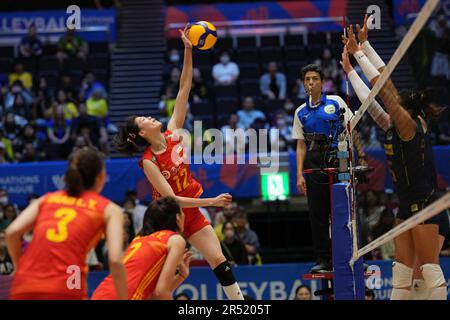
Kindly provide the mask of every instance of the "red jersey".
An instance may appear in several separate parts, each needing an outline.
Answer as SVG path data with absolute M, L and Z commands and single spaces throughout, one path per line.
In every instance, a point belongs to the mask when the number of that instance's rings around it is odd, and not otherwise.
M 202 185 L 192 177 L 189 166 L 186 162 L 184 148 L 180 140 L 168 130 L 164 134 L 167 146 L 166 150 L 159 154 L 155 154 L 149 146 L 143 154 L 139 162 L 139 166 L 143 169 L 143 160 L 149 160 L 156 164 L 176 195 L 185 197 L 198 198 L 203 192 Z M 153 199 L 159 199 L 161 196 L 154 187 L 153 190 Z
M 46 194 L 40 205 L 37 219 L 35 223 L 32 240 L 30 244 L 20 259 L 17 271 L 14 277 L 11 293 L 11 299 L 24 297 L 39 298 L 39 295 L 61 297 L 68 299 L 87 299 L 87 291 L 86 278 L 88 269 L 85 263 L 87 253 L 94 247 L 103 234 L 105 229 L 104 210 L 111 201 L 91 191 L 86 191 L 78 198 L 69 196 L 64 190 Z
M 135 300 L 146 300 L 155 288 L 168 253 L 167 244 L 169 238 L 177 233 L 167 230 L 159 231 L 147 236 L 134 238 L 125 253 L 123 261 L 126 269 L 128 288 L 128 299 Z M 93 293 L 92 300 L 112 300 L 117 299 L 117 296 L 112 276 L 108 275 Z

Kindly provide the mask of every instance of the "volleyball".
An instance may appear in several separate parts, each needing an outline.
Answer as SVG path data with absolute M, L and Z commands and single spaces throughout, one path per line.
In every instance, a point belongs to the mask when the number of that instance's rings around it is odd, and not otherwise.
M 194 47 L 200 50 L 207 50 L 213 47 L 217 40 L 217 32 L 215 26 L 209 22 L 204 21 L 200 21 L 191 25 L 189 32 L 189 38 L 192 43 Z

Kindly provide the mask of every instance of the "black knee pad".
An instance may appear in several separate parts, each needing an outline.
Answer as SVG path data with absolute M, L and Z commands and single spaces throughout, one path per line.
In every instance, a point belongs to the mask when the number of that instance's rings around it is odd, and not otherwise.
M 225 287 L 225 286 L 229 286 L 235 283 L 236 281 L 231 266 L 228 261 L 225 261 L 222 263 L 213 270 L 221 285 Z

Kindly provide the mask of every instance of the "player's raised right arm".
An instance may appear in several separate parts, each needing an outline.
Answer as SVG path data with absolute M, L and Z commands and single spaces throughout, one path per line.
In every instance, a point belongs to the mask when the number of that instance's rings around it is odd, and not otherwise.
M 207 207 L 209 206 L 222 207 L 232 202 L 232 196 L 226 193 L 218 196 L 214 198 L 193 198 L 176 196 L 170 185 L 164 177 L 157 166 L 149 160 L 143 160 L 143 165 L 145 174 L 147 178 L 152 185 L 158 192 L 162 197 L 169 196 L 174 197 L 179 203 L 182 208 Z
M 122 261 L 123 257 L 123 216 L 122 209 L 114 203 L 110 203 L 105 209 L 106 231 L 107 239 L 108 259 L 110 270 L 116 290 L 118 299 L 122 300 L 126 300 L 128 296 L 126 273 L 125 268 Z
M 14 266 L 14 270 L 17 270 L 19 260 L 22 254 L 22 237 L 24 234 L 32 229 L 37 218 L 39 211 L 39 207 L 42 200 L 42 197 L 32 202 L 6 229 L 6 240 L 8 251 Z

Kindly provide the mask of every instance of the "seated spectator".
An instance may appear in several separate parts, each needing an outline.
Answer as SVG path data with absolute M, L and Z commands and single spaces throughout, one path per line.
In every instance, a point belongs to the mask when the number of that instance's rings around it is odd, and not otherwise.
M 84 101 L 88 100 L 91 96 L 94 90 L 102 92 L 101 93 L 102 97 L 106 99 L 107 97 L 107 92 L 104 86 L 101 82 L 96 81 L 95 75 L 91 72 L 88 72 L 83 79 L 79 95 L 79 99 L 80 101 Z
M 69 142 L 71 121 L 65 118 L 64 115 L 63 106 L 60 104 L 55 106 L 52 117 L 48 122 L 47 127 L 47 133 L 50 144 L 47 147 L 47 154 L 50 160 L 55 159 L 62 159 L 66 158 L 70 150 Z
M 434 33 L 435 39 L 435 50 L 431 66 L 431 77 L 444 77 L 448 80 L 450 80 L 450 63 L 449 59 L 450 43 L 450 28 L 447 22 L 446 16 L 442 12 L 437 19 L 437 23 L 433 24 L 432 27 Z
M 0 275 L 8 275 L 12 273 L 14 269 L 14 267 L 12 261 L 9 255 L 6 243 L 6 235 L 4 230 L 0 230 Z
M 3 151 L 5 155 L 5 157 L 8 161 L 9 162 L 14 161 L 14 153 L 13 146 L 11 140 L 5 137 L 3 131 L 1 123 L 0 124 L 0 143 L 4 144 L 3 145 Z
M 239 117 L 235 114 L 231 114 L 228 121 L 227 125 L 222 126 L 221 130 L 223 137 L 224 141 L 225 153 L 236 153 L 240 154 L 245 152 L 246 136 L 240 134 L 236 134 L 235 130 L 240 129 L 244 129 L 239 123 Z
M 19 62 L 15 64 L 14 68 L 14 72 L 9 75 L 9 83 L 12 87 L 16 80 L 20 80 L 22 83 L 24 88 L 28 90 L 31 90 L 33 86 L 33 80 L 32 75 L 28 72 L 24 71 L 24 65 L 20 62 Z
M 287 114 L 283 111 L 281 111 L 276 114 L 271 128 L 269 134 L 271 146 L 274 145 L 278 145 L 278 150 L 281 152 L 291 151 L 295 150 L 294 147 L 295 142 L 292 138 L 292 127 L 289 123 L 293 123 L 287 120 Z M 276 129 L 278 131 L 278 135 L 277 133 Z
M 250 128 L 255 119 L 259 118 L 265 120 L 266 118 L 263 112 L 259 110 L 254 109 L 254 101 L 252 97 L 247 97 L 244 99 L 243 106 L 243 110 L 239 110 L 237 113 L 238 118 L 239 118 L 238 122 L 238 126 L 242 127 L 242 128 L 246 129 Z
M 222 211 L 216 214 L 214 221 L 214 228 L 219 241 L 222 241 L 224 238 L 223 231 L 222 233 L 223 224 L 228 221 L 232 221 L 234 216 L 237 212 L 238 207 L 236 202 L 233 202 L 228 205 L 224 207 L 223 207 Z
M 78 90 L 77 86 L 73 83 L 73 79 L 71 75 L 67 72 L 62 74 L 60 79 L 59 90 L 63 90 L 66 94 L 68 100 L 71 101 L 76 101 L 78 98 L 77 94 Z M 90 91 L 89 94 L 90 96 Z
M 214 65 L 212 73 L 216 85 L 223 85 L 221 86 L 231 85 L 235 84 L 240 72 L 239 73 L 239 68 L 237 64 L 231 61 L 229 51 L 223 51 L 220 56 L 220 62 Z
M 327 77 L 326 79 L 325 77 L 324 83 L 322 89 L 324 93 L 328 94 L 332 94 L 334 95 L 338 94 L 338 92 L 334 79 L 330 78 L 332 77 Z
M 175 93 L 172 86 L 166 86 L 165 90 L 165 94 L 161 96 L 161 99 L 159 103 L 159 107 L 160 113 L 162 117 L 162 122 L 166 124 L 170 118 L 172 116 L 176 100 Z
M 4 214 L 3 218 L 0 223 L 0 230 L 5 230 L 9 225 L 17 216 L 17 211 L 16 207 L 12 204 L 6 204 L 4 210 Z
M 36 91 L 37 91 L 36 97 L 34 99 L 32 109 L 33 117 L 37 119 L 37 122 L 41 124 L 40 122 L 45 119 L 49 118 L 51 114 L 50 110 L 52 97 L 55 95 L 52 89 L 48 87 L 48 82 L 43 76 L 39 80 L 39 85 Z
M 193 78 L 189 101 L 196 103 L 204 101 L 209 99 L 208 85 L 207 84 L 203 78 L 201 73 L 199 69 L 194 67 L 193 72 Z
M 89 139 L 84 135 L 77 135 L 74 140 L 74 145 L 72 151 L 72 153 L 80 149 L 82 149 L 86 147 L 93 148 L 95 149 L 95 147 Z
M 286 99 L 286 76 L 282 73 L 278 71 L 278 66 L 276 62 L 270 62 L 268 65 L 268 72 L 261 76 L 260 81 L 260 88 L 261 94 L 270 100 L 281 99 Z
M 108 114 L 108 105 L 106 100 L 102 95 L 102 94 L 101 90 L 94 89 L 91 95 L 86 102 L 87 110 L 88 114 L 92 116 L 99 117 L 97 118 L 104 119 Z
M 248 217 L 245 212 L 241 211 L 236 214 L 235 219 L 236 230 L 237 234 L 242 242 L 244 243 L 247 254 L 249 258 L 249 263 L 254 264 L 258 263 L 260 246 L 259 239 L 257 235 L 254 231 L 249 228 L 248 223 Z
M 168 53 L 168 60 L 166 63 L 164 67 L 163 74 L 164 82 L 168 82 L 171 75 L 173 69 L 178 69 L 178 70 L 182 69 L 182 64 L 180 60 L 180 54 L 178 50 L 176 49 L 171 49 Z
M 124 241 L 126 242 L 125 249 L 134 238 L 136 233 L 134 226 L 133 219 L 133 208 L 134 204 L 132 200 L 130 199 L 125 199 L 125 200 L 122 206 L 124 210 L 124 228 L 125 232 Z
M 337 61 L 332 55 L 331 50 L 327 48 L 323 50 L 323 55 L 321 60 L 319 59 L 315 61 L 315 64 L 318 64 L 322 68 L 324 75 L 324 79 L 329 78 L 334 79 L 332 80 L 337 80 L 339 75 L 339 69 L 340 71 L 339 65 Z
M 15 116 L 12 112 L 8 112 L 3 119 L 3 121 L 1 125 L 1 128 L 3 132 L 3 136 L 7 139 L 13 143 L 14 143 L 15 139 L 20 135 L 21 127 L 16 120 Z
M 376 130 L 375 126 L 370 124 L 366 122 L 365 125 L 361 125 L 360 134 L 362 146 L 367 150 L 370 149 L 381 149 L 381 145 L 379 141 L 377 139 Z
M 41 159 L 45 158 L 45 153 L 42 152 L 42 147 L 40 142 L 37 138 L 36 131 L 33 125 L 27 124 L 23 129 L 22 133 L 16 140 L 14 145 L 15 153 L 15 158 L 19 161 L 23 160 L 24 153 L 27 144 L 32 144 L 33 148 L 38 155 L 38 158 Z M 28 149 L 28 156 L 32 155 L 30 146 Z
M 68 120 L 70 120 L 74 118 L 79 116 L 79 113 L 76 105 L 72 102 L 67 99 L 67 96 L 64 90 L 60 89 L 57 93 L 57 97 L 55 102 L 53 103 L 52 110 L 53 114 L 56 108 L 61 107 L 63 111 L 64 118 Z
M 5 97 L 4 102 L 5 110 L 7 111 L 13 107 L 15 99 L 17 95 L 21 95 L 23 98 L 26 105 L 31 105 L 33 101 L 33 96 L 31 92 L 26 89 L 23 85 L 22 81 L 18 79 L 14 81 L 10 87 L 10 90 L 5 93 Z
M 4 143 L 0 141 L 0 164 L 4 163 L 8 163 L 13 161 L 12 160 L 8 155 L 6 151 L 6 148 Z
M 162 97 L 165 93 L 168 87 L 170 87 L 173 93 L 174 92 L 178 92 L 179 88 L 179 84 L 180 80 L 181 72 L 179 68 L 173 68 L 170 73 L 168 80 L 165 83 L 164 87 L 161 88 L 161 95 Z
M 69 29 L 68 27 L 66 34 L 61 37 L 58 42 L 58 51 L 56 56 L 61 64 L 67 59 L 70 58 L 78 58 L 85 61 L 88 53 L 88 44 L 81 38 L 75 34 L 75 29 Z
M 135 232 L 139 232 L 142 228 L 143 224 L 143 220 L 146 210 L 147 207 L 142 205 L 137 201 L 135 201 L 134 194 L 134 190 L 130 190 L 126 193 L 126 197 L 123 206 L 124 211 L 128 212 L 131 216 L 131 220 L 133 225 L 133 228 Z
M 234 225 L 231 221 L 228 221 L 223 224 L 222 228 L 222 232 L 225 238 L 220 242 L 223 254 L 231 265 L 245 265 L 249 264 L 249 262 L 246 249 L 243 242 L 237 237 Z
M 19 48 L 20 54 L 23 58 L 36 58 L 42 55 L 43 50 L 41 41 L 37 36 L 36 27 L 34 23 L 29 26 L 29 27 L 27 36 L 23 37 L 20 44 Z
M 312 297 L 311 290 L 308 286 L 304 285 L 299 285 L 301 286 L 298 286 L 295 292 L 295 296 L 294 300 L 312 300 Z
M 10 110 L 16 115 L 28 120 L 32 119 L 31 106 L 27 104 L 22 94 L 16 94 L 15 97 L 14 102 Z
M 108 137 L 107 131 L 102 122 L 98 117 L 92 116 L 87 113 L 87 106 L 82 102 L 79 106 L 79 116 L 73 119 L 72 120 L 72 139 L 75 139 L 76 136 L 82 135 L 89 141 L 107 155 L 109 154 Z
M 20 162 L 35 162 L 44 160 L 43 156 L 43 153 L 36 149 L 34 145 L 31 143 L 25 143 L 24 146 L 23 150 L 21 152 L 17 157 Z

